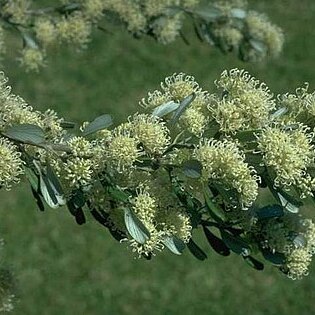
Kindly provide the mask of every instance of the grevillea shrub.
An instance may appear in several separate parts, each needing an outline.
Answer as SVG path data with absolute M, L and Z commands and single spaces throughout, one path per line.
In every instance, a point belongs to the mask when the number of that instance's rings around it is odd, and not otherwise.
M 38 206 L 42 211 L 46 207 L 68 209 L 78 224 L 84 224 L 87 216 L 91 216 L 108 230 L 113 237 L 131 249 L 137 256 L 149 259 L 161 250 L 168 249 L 179 256 L 186 248 L 197 258 L 204 261 L 208 255 L 194 242 L 194 233 L 198 228 L 203 233 L 213 250 L 224 256 L 234 252 L 256 269 L 261 270 L 265 267 L 262 261 L 272 264 L 293 279 L 298 279 L 307 274 L 315 248 L 315 224 L 303 215 L 303 204 L 313 201 L 315 188 L 314 141 L 315 113 L 315 93 L 309 93 L 307 85 L 298 89 L 292 94 L 285 94 L 274 97 L 267 86 L 252 77 L 244 70 L 233 69 L 229 71 L 224 71 L 215 83 L 217 91 L 212 94 L 201 88 L 192 76 L 181 73 L 167 77 L 161 84 L 159 89 L 148 93 L 139 103 L 139 110 L 122 124 L 115 125 L 110 115 L 105 114 L 79 126 L 65 120 L 49 109 L 43 113 L 35 110 L 20 97 L 13 94 L 2 72 L 0 84 L 0 186 L 4 189 L 10 189 L 24 177 L 28 182 Z
M 247 8 L 246 0 L 222 0 L 218 1 L 184 0 L 85 0 L 72 1 L 68 0 L 56 1 L 51 1 L 51 6 L 41 7 L 36 1 L 26 0 L 0 0 L 0 53 L 4 54 L 6 50 L 6 33 L 10 32 L 21 39 L 21 47 L 18 58 L 20 62 L 27 70 L 36 71 L 46 62 L 46 55 L 57 47 L 66 44 L 79 50 L 86 47 L 91 38 L 91 33 L 97 29 L 105 32 L 107 36 L 113 36 L 117 29 L 113 25 L 121 25 L 137 38 L 147 35 L 152 37 L 162 44 L 168 44 L 181 35 L 186 42 L 185 29 L 183 25 L 185 19 L 191 24 L 200 40 L 218 47 L 224 52 L 234 52 L 244 61 L 259 61 L 267 57 L 275 57 L 281 52 L 283 44 L 283 34 L 281 29 L 270 22 L 267 16 Z

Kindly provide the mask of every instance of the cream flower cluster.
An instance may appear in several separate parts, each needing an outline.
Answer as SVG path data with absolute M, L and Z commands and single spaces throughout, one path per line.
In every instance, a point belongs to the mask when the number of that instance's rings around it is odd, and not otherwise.
M 264 130 L 258 139 L 258 148 L 262 151 L 265 164 L 271 168 L 275 173 L 275 177 L 274 182 L 276 186 L 280 186 L 288 187 L 293 185 L 301 189 L 301 197 L 314 194 L 312 192 L 315 186 L 315 181 L 307 171 L 307 169 L 314 161 L 315 156 L 314 147 L 312 144 L 313 134 L 309 132 L 309 127 L 298 124 L 296 129 L 290 130 L 284 130 L 281 126 L 269 127 Z
M 33 0 L 5 0 L 0 3 L 0 20 L 3 24 L 13 26 L 7 30 L 15 29 L 23 41 L 23 48 L 18 59 L 27 71 L 37 71 L 46 64 L 46 58 L 50 50 L 58 46 L 66 44 L 78 50 L 86 48 L 91 39 L 93 29 L 99 29 L 106 31 L 112 26 L 108 25 L 113 21 L 119 22 L 124 25 L 127 30 L 137 37 L 147 35 L 154 37 L 157 41 L 163 44 L 171 43 L 182 34 L 184 21 L 187 16 L 195 20 L 198 36 L 208 43 L 216 45 L 225 52 L 234 51 L 244 60 L 260 60 L 268 56 L 277 56 L 282 49 L 283 41 L 282 31 L 271 23 L 267 17 L 254 11 L 248 11 L 245 1 L 233 1 L 223 0 L 210 2 L 206 5 L 200 0 L 163 0 L 159 1 L 151 0 L 94 0 L 64 1 L 51 7 L 38 8 Z M 5 53 L 5 35 L 0 22 L 0 53 Z
M 225 186 L 226 189 L 234 188 L 240 194 L 242 209 L 247 208 L 255 201 L 258 194 L 258 183 L 259 177 L 255 174 L 255 170 L 247 165 L 244 160 L 245 156 L 240 151 L 235 142 L 210 140 L 204 139 L 195 150 L 193 154 L 194 158 L 202 163 L 202 180 L 206 182 L 212 181 L 217 182 Z
M 264 242 L 263 246 L 268 247 L 271 251 L 284 254 L 286 258 L 286 263 L 283 268 L 290 278 L 295 279 L 299 279 L 308 274 L 308 269 L 312 259 L 312 255 L 314 254 L 315 242 L 315 225 L 312 220 L 299 217 L 297 218 L 291 215 L 287 215 L 282 218 L 272 219 L 268 221 L 268 223 L 263 226 L 262 231 Z

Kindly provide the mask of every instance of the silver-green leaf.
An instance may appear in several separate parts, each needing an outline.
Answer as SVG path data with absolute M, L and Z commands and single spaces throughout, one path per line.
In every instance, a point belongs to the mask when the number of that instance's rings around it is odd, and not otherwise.
M 105 114 L 98 117 L 88 124 L 84 130 L 83 131 L 83 135 L 86 136 L 96 132 L 103 129 L 107 128 L 112 125 L 113 121 L 111 116 L 107 114 Z
M 128 231 L 132 238 L 136 240 L 138 243 L 143 244 L 150 238 L 150 234 L 146 227 L 144 225 L 137 217 L 133 212 L 133 211 L 128 208 L 124 208 L 124 214 L 125 224 Z
M 181 255 L 183 252 L 185 248 L 185 243 L 181 240 L 175 236 L 168 236 L 164 238 L 163 243 L 171 252 L 177 255 Z
M 39 126 L 30 124 L 21 124 L 17 125 L 14 125 L 8 128 L 3 134 L 7 137 L 13 140 L 15 140 L 23 143 L 30 144 L 39 145 L 44 143 L 45 141 L 45 136 L 44 132 Z
M 169 101 L 169 102 L 163 104 L 155 108 L 152 113 L 153 116 L 162 117 L 167 115 L 172 112 L 178 108 L 180 104 L 173 101 Z

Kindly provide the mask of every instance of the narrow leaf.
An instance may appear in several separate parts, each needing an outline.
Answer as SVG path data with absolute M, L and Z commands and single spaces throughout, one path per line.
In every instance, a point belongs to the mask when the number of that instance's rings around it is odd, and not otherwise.
M 162 117 L 167 115 L 172 112 L 178 108 L 180 104 L 173 101 L 169 101 L 169 102 L 163 104 L 155 108 L 152 113 L 153 116 Z
M 45 209 L 43 202 L 38 192 L 31 186 L 31 190 L 34 198 L 35 198 L 37 205 L 40 211 L 44 211 Z
M 181 240 L 175 236 L 164 237 L 163 243 L 171 252 L 177 255 L 181 255 L 183 251 L 185 248 L 185 243 Z
M 64 129 L 71 129 L 75 128 L 76 124 L 73 122 L 66 121 L 62 121 L 61 123 L 60 121 L 60 126 Z
M 271 120 L 276 119 L 288 112 L 288 109 L 286 107 L 282 107 L 280 108 L 270 115 L 270 118 L 273 119 Z
M 270 251 L 266 249 L 261 250 L 262 253 L 264 258 L 273 264 L 277 266 L 280 266 L 284 264 L 285 262 L 285 255 L 277 252 L 273 253 Z
M 245 10 L 238 8 L 233 8 L 231 11 L 231 16 L 235 18 L 242 19 L 244 19 L 246 16 L 247 15 Z
M 83 135 L 86 136 L 90 134 L 94 133 L 98 131 L 109 127 L 113 123 L 112 118 L 110 115 L 106 114 L 103 115 L 98 117 L 93 121 L 89 123 L 83 131 Z
M 202 170 L 202 166 L 200 162 L 196 160 L 187 160 L 189 161 L 185 161 L 182 165 L 183 173 L 188 177 L 196 179 L 200 177 L 201 175 Z
M 217 253 L 223 256 L 227 256 L 230 255 L 230 251 L 229 249 L 223 241 L 224 240 L 222 240 L 211 232 L 210 231 L 210 230 L 205 227 L 203 227 L 204 232 L 209 244 Z
M 46 177 L 42 174 L 40 174 L 40 192 L 48 206 L 55 209 L 59 207 L 59 203 L 54 191 L 52 188 L 52 187 Z
M 189 95 L 182 100 L 178 108 L 173 115 L 172 119 L 170 121 L 170 125 L 175 125 L 180 117 L 188 107 L 193 101 L 195 99 L 196 95 L 197 94 L 193 93 Z
M 211 22 L 214 21 L 219 18 L 222 14 L 221 10 L 211 6 L 201 6 L 203 7 L 199 7 L 193 10 L 192 13 L 196 15 L 202 19 L 207 22 Z
M 264 270 L 264 264 L 253 257 L 251 256 L 243 256 L 244 259 L 247 264 L 253 268 L 260 271 Z
M 125 224 L 128 231 L 132 238 L 136 240 L 138 243 L 143 244 L 150 238 L 150 234 L 146 227 L 144 225 L 137 217 L 129 208 L 124 208 L 124 213 Z
M 293 197 L 291 196 L 287 193 L 283 191 L 279 192 L 278 191 L 278 196 L 281 203 L 283 207 L 287 210 L 292 213 L 298 213 L 299 211 L 299 207 L 303 205 L 303 204 L 304 203 L 300 202 Z
M 202 261 L 208 258 L 207 257 L 207 256 L 203 250 L 191 239 L 190 240 L 187 244 L 187 246 L 189 250 L 197 259 Z
M 210 188 L 206 187 L 204 189 L 204 196 L 207 209 L 211 217 L 217 221 L 217 222 L 221 222 L 225 221 L 226 217 L 225 219 L 224 211 L 217 205 L 212 201 L 211 196 Z
M 258 219 L 266 219 L 276 217 L 280 217 L 284 215 L 283 207 L 279 205 L 275 204 L 274 205 L 270 205 L 256 210 L 255 212 Z
M 295 246 L 295 247 L 299 248 L 300 247 L 304 247 L 306 245 L 307 241 L 305 237 L 306 236 L 304 236 L 300 234 L 301 235 L 296 236 L 293 240 L 293 242 Z
M 242 255 L 248 256 L 250 252 L 250 248 L 249 244 L 240 237 L 239 236 L 235 236 L 232 234 L 224 230 L 220 230 L 221 235 L 224 242 L 231 250 L 237 254 Z
M 24 166 L 24 172 L 32 188 L 37 192 L 39 191 L 39 179 L 37 175 L 36 175 L 32 169 Z
M 266 53 L 267 48 L 265 44 L 262 41 L 254 39 L 250 39 L 249 42 L 254 49 L 258 52 L 263 54 Z
M 126 202 L 129 198 L 129 195 L 123 191 L 119 189 L 112 186 L 110 186 L 106 189 L 108 189 L 108 193 L 115 199 L 122 202 Z
M 8 128 L 4 134 L 7 137 L 14 140 L 24 143 L 29 144 L 33 144 L 37 145 L 42 144 L 45 142 L 45 135 L 43 130 L 38 126 L 30 124 L 21 124 L 19 125 L 15 125 L 11 127 Z

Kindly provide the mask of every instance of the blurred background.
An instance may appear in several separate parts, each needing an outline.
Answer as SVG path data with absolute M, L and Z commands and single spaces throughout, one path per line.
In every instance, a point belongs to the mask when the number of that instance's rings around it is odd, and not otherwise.
M 165 251 L 150 261 L 135 259 L 126 246 L 113 240 L 107 231 L 91 219 L 83 226 L 78 226 L 65 208 L 39 212 L 28 188 L 24 183 L 10 192 L 0 191 L 0 236 L 4 238 L 6 245 L 2 253 L 16 276 L 18 301 L 13 313 L 18 315 L 93 314 L 195 314 L 228 315 L 293 314 L 306 315 L 315 313 L 315 262 L 312 267 L 310 275 L 301 281 L 291 281 L 270 265 L 262 272 L 254 271 L 235 255 L 226 258 L 219 256 L 210 249 L 203 239 L 199 243 L 208 255 L 208 260 L 199 262 L 186 251 L 181 258 Z M 244 68 L 268 85 L 275 94 L 294 90 L 306 81 L 310 82 L 311 92 L 315 87 L 315 0 L 255 0 L 251 0 L 249 5 L 254 9 L 267 13 L 273 21 L 285 30 L 286 42 L 283 53 L 279 59 L 257 64 L 242 63 L 233 55 L 223 55 L 217 50 L 199 42 L 191 31 L 188 37 L 190 45 L 186 45 L 180 38 L 175 42 L 166 46 L 159 45 L 151 39 L 136 40 L 125 32 L 117 30 L 114 35 L 96 32 L 88 49 L 78 54 L 66 49 L 57 51 L 49 60 L 48 66 L 38 74 L 24 72 L 9 55 L 3 62 L 3 69 L 9 78 L 15 94 L 19 94 L 38 110 L 52 108 L 70 120 L 78 122 L 92 119 L 104 113 L 111 113 L 118 123 L 138 109 L 138 102 L 150 90 L 155 89 L 163 78 L 173 73 L 182 71 L 194 75 L 201 86 L 211 92 L 214 88 L 213 82 L 223 70 L 235 67 Z M 13 40 L 12 47 L 17 47 Z

